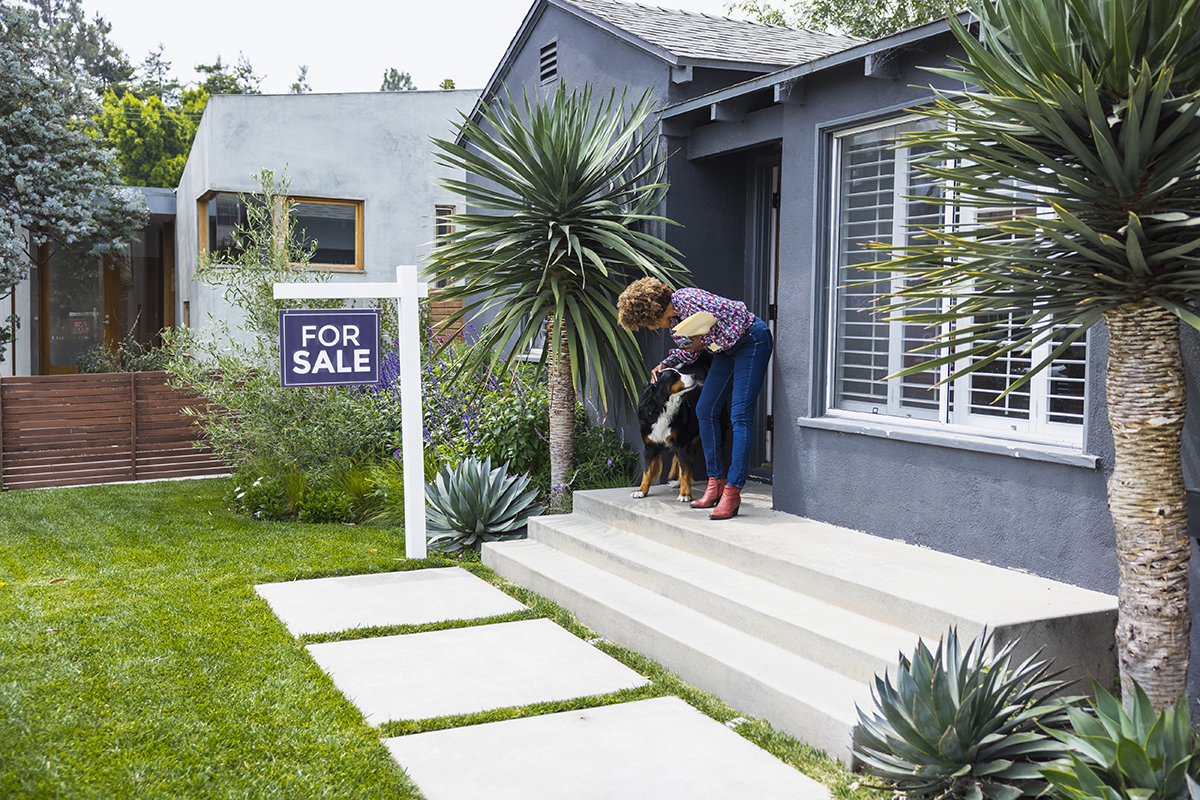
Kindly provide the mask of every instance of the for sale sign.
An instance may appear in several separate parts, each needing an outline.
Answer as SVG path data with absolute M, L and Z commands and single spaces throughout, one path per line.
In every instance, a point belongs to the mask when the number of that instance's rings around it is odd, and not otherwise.
M 306 310 L 281 310 L 279 314 L 281 367 L 281 386 L 286 387 L 375 384 L 379 382 L 380 311 L 355 309 Z

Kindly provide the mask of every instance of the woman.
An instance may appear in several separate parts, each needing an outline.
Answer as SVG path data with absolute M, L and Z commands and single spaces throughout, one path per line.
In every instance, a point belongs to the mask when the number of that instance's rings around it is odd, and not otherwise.
M 702 349 L 715 354 L 697 404 L 701 437 L 709 480 L 704 496 L 690 505 L 695 508 L 714 508 L 709 519 L 729 519 L 737 514 L 740 503 L 740 492 L 747 479 L 749 451 L 755 407 L 773 347 L 773 338 L 767 325 L 748 310 L 743 302 L 729 300 L 696 288 L 685 288 L 672 292 L 666 283 L 648 276 L 633 283 L 618 298 L 619 323 L 625 330 L 672 328 L 682 320 L 699 312 L 709 312 L 717 319 L 707 332 L 693 338 L 671 332 L 677 346 L 651 372 L 652 381 L 664 369 L 693 362 Z M 727 398 L 730 402 L 733 437 L 731 463 L 724 478 L 715 477 L 724 473 L 720 451 L 720 421 L 718 415 Z

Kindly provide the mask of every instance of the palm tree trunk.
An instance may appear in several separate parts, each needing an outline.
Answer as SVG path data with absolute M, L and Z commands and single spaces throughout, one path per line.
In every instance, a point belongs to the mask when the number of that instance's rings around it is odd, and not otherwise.
M 1122 692 L 1128 708 L 1135 679 L 1159 710 L 1185 699 L 1190 649 L 1191 620 L 1188 607 L 1190 543 L 1180 448 L 1186 405 L 1186 390 L 1180 346 L 1180 322 L 1174 314 L 1152 303 L 1144 302 L 1106 313 L 1110 336 L 1106 392 L 1115 449 L 1114 470 L 1108 484 L 1109 503 L 1115 528 L 1119 570 L 1117 643 Z
M 550 479 L 550 512 L 555 513 L 565 511 L 570 497 L 569 476 L 573 466 L 574 450 L 574 420 L 576 397 L 571 373 L 569 345 L 564 333 L 559 335 L 555 343 L 553 327 L 547 325 L 547 342 L 556 344 L 552 347 L 548 365 Z

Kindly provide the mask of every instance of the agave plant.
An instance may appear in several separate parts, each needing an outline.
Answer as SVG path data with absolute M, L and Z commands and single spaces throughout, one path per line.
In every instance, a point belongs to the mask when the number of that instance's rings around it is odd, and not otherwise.
M 540 514 L 543 508 L 535 502 L 537 490 L 527 490 L 530 480 L 529 475 L 507 476 L 507 463 L 492 469 L 490 457 L 480 461 L 469 457 L 452 470 L 447 466 L 442 467 L 435 481 L 425 485 L 427 505 L 427 538 L 429 549 L 452 553 L 471 548 L 477 550 L 483 542 L 523 538 L 528 517 Z
M 1143 688 L 1135 683 L 1127 714 L 1118 699 L 1094 682 L 1095 697 L 1092 713 L 1083 708 L 1068 708 L 1071 730 L 1052 732 L 1069 750 L 1066 759 L 1042 771 L 1054 794 L 1066 800 L 1171 800 L 1200 796 L 1200 788 L 1193 778 L 1200 769 L 1196 738 L 1191 726 L 1186 702 L 1167 707 L 1158 714 Z
M 1046 785 L 1038 768 L 1064 755 L 1064 746 L 1041 728 L 1065 728 L 1068 701 L 1051 697 L 1063 684 L 1036 655 L 1012 667 L 1015 639 L 989 658 L 994 636 L 987 631 L 963 650 L 953 627 L 934 653 L 920 640 L 911 659 L 901 655 L 894 681 L 877 675 L 873 693 L 878 713 L 858 711 L 861 727 L 853 749 L 869 773 L 882 781 L 876 788 L 900 792 L 911 798 L 953 798 L 1007 800 L 1039 793 Z

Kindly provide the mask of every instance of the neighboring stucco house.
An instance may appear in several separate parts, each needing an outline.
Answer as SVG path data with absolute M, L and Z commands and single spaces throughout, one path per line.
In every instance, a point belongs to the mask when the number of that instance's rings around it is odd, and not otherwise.
M 946 66 L 961 51 L 944 22 L 927 25 L 871 42 L 821 39 L 816 51 L 795 53 L 789 66 L 755 75 L 745 54 L 774 52 L 781 29 L 609 0 L 537 0 L 486 91 L 549 91 L 558 82 L 651 91 L 664 107 L 660 124 L 662 143 L 670 154 L 665 214 L 682 225 L 662 232 L 681 252 L 698 286 L 741 300 L 776 327 L 775 362 L 760 410 L 760 478 L 772 480 L 776 509 L 1109 593 L 1116 591 L 1115 536 L 1105 493 L 1113 452 L 1103 390 L 1108 337 L 1102 324 L 1029 386 L 996 403 L 997 396 L 1042 356 L 1016 357 L 937 389 L 935 372 L 884 380 L 912 360 L 906 353 L 934 332 L 873 317 L 865 309 L 890 283 L 853 286 L 869 275 L 859 267 L 882 257 L 861 247 L 866 241 L 902 242 L 914 224 L 934 222 L 945 210 L 920 198 L 937 190 L 913 166 L 914 153 L 892 147 L 896 133 L 925 124 L 908 110 L 932 102 L 935 89 L 952 93 L 965 87 L 921 69 Z M 1184 436 L 1187 486 L 1200 487 L 1195 413 Z M 1189 383 L 1196 383 L 1199 336 L 1184 330 Z M 666 350 L 666 336 L 646 337 L 647 364 L 657 363 Z M 1192 696 L 1200 696 L 1199 664 L 1193 669 Z M 741 81 L 727 65 L 741 58 Z
M 18 320 L 12 340 L 4 350 L 0 376 L 75 373 L 77 357 L 100 344 L 112 346 L 129 335 L 142 342 L 151 342 L 159 330 L 174 325 L 172 310 L 175 198 L 173 190 L 139 187 L 150 213 L 149 221 L 128 246 L 122 259 L 84 258 L 46 244 L 39 248 L 27 278 L 16 286 L 0 317 L 15 316 Z
M 149 344 L 164 327 L 203 327 L 213 318 L 225 320 L 238 331 L 238 314 L 224 301 L 222 290 L 193 281 L 200 251 L 227 243 L 230 232 L 244 217 L 236 195 L 255 193 L 259 188 L 253 176 L 265 168 L 289 179 L 300 227 L 321 244 L 313 263 L 333 272 L 335 281 L 393 281 L 397 264 L 420 264 L 459 202 L 453 194 L 436 186 L 438 179 L 463 175 L 435 165 L 431 137 L 452 137 L 454 123 L 477 102 L 477 89 L 346 94 L 258 95 L 218 95 L 209 99 L 178 190 L 141 187 L 151 218 L 121 259 L 74 258 L 44 247 L 27 280 L 18 285 L 1 317 L 15 314 L 20 320 L 13 343 L 5 349 L 0 376 L 75 373 L 77 356 L 100 344 L 112 346 L 127 336 Z
M 311 265 L 333 272 L 333 281 L 394 282 L 396 265 L 420 263 L 437 238 L 442 219 L 458 210 L 456 196 L 436 185 L 442 179 L 463 175 L 436 165 L 431 137 L 452 137 L 454 122 L 477 101 L 478 90 L 352 93 L 348 94 L 226 95 L 213 97 L 208 103 L 178 188 L 176 321 L 179 326 L 204 327 L 212 319 L 227 320 L 236 331 L 240 315 L 225 302 L 221 290 L 193 280 L 199 253 L 229 245 L 231 232 L 245 217 L 238 195 L 259 192 L 255 176 L 264 168 L 288 179 L 297 227 L 319 243 Z

